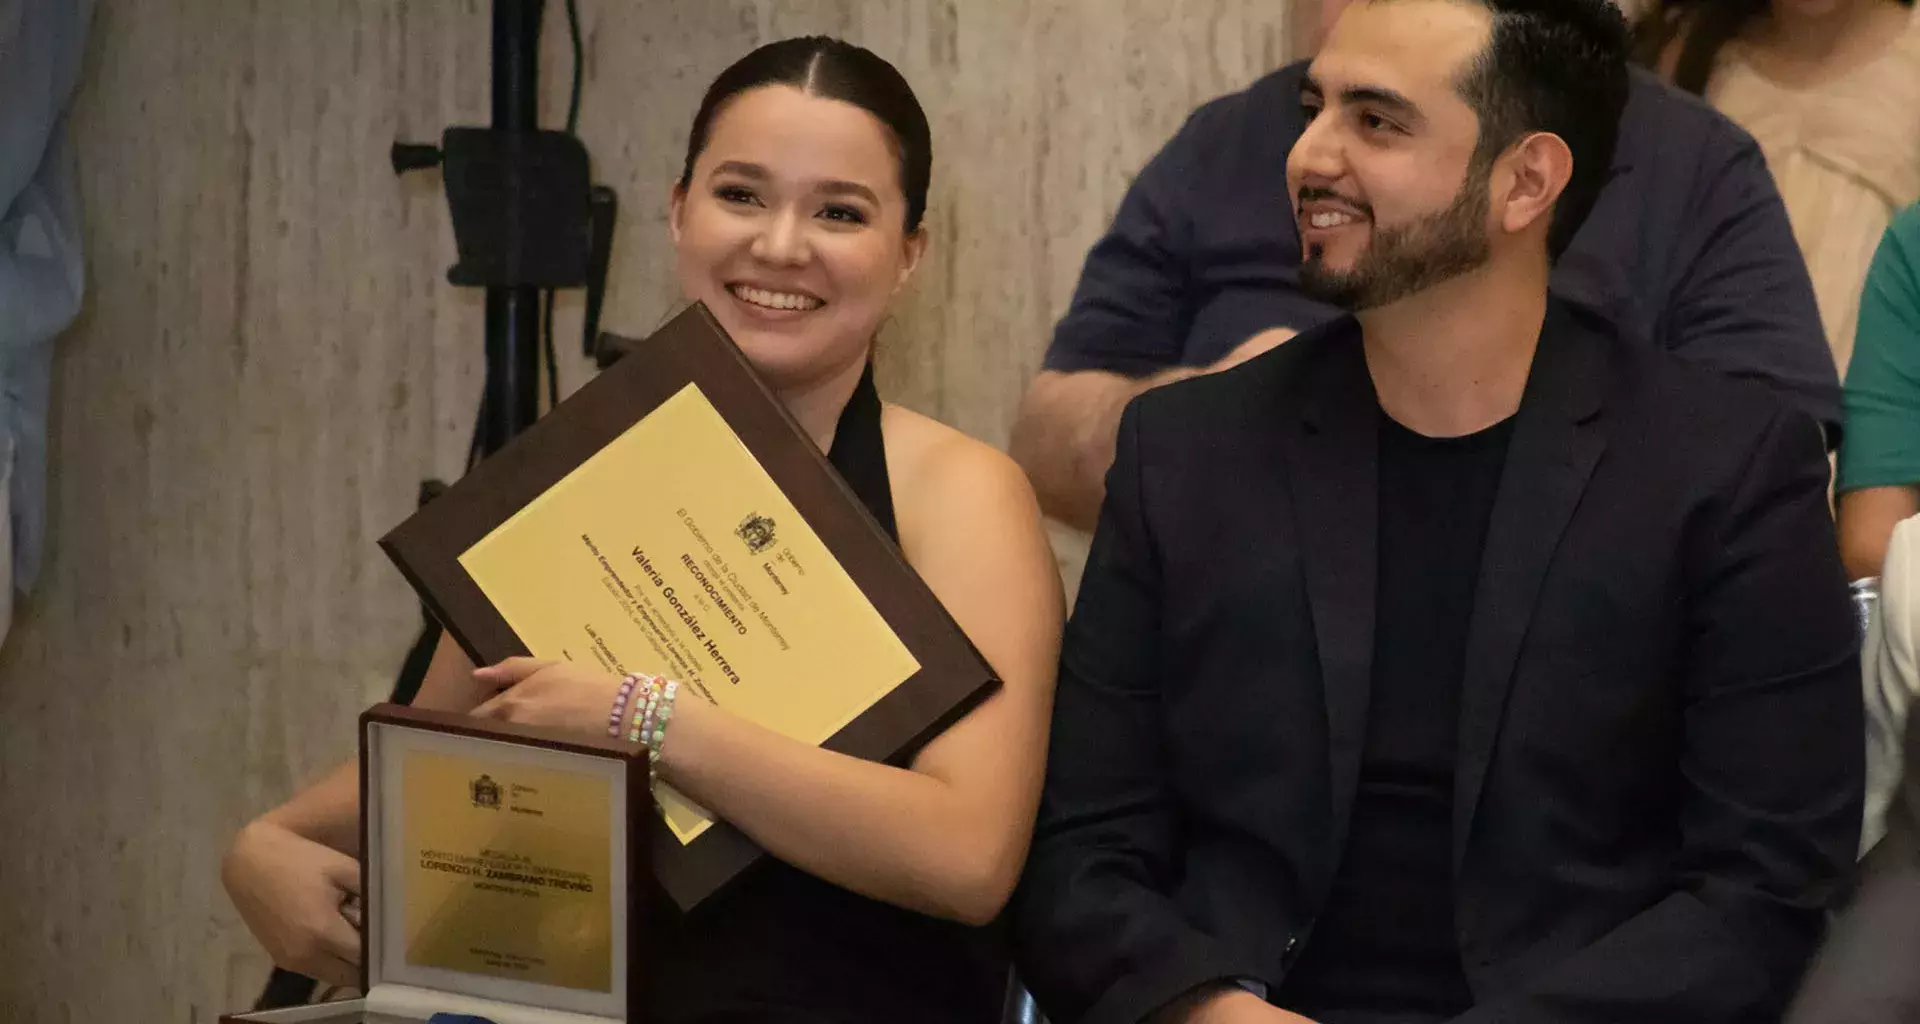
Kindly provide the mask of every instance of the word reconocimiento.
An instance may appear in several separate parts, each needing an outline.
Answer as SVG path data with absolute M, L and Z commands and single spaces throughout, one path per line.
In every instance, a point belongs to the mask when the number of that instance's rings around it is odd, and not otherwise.
M 680 560 L 685 567 L 740 636 L 747 636 L 747 626 L 706 575 L 693 560 L 690 555 L 682 554 Z

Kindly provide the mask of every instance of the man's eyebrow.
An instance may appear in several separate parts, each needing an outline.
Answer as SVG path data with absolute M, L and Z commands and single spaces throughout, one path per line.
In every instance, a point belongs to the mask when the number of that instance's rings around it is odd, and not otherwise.
M 1381 86 L 1351 86 L 1340 91 L 1344 104 L 1371 104 L 1383 107 L 1400 116 L 1412 120 L 1419 120 L 1422 116 L 1418 105 L 1399 92 Z
M 1424 118 L 1417 104 L 1403 94 L 1384 86 L 1358 85 L 1341 88 L 1338 93 L 1343 104 L 1370 104 L 1384 108 L 1395 115 L 1411 123 L 1422 122 Z M 1300 97 L 1303 101 L 1312 100 L 1325 100 L 1325 88 L 1314 76 L 1309 75 L 1301 81 Z

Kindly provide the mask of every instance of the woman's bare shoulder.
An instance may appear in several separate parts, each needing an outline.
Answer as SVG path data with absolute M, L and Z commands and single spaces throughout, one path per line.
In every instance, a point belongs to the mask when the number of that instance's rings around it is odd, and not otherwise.
M 990 517 L 1005 527 L 1028 521 L 1039 530 L 1039 510 L 1029 482 L 1017 463 L 999 449 L 922 414 L 890 404 L 884 406 L 882 422 L 891 487 L 905 545 L 921 527 L 936 527 L 949 519 Z
M 883 407 L 882 423 L 889 472 L 893 479 L 896 493 L 922 486 L 937 486 L 950 477 L 993 477 L 1004 483 L 1016 482 L 1024 486 L 1025 478 L 1017 464 L 1002 451 L 939 421 L 900 406 L 888 404 Z
M 1032 489 L 1020 467 L 998 449 L 921 415 L 891 405 L 883 411 L 882 423 L 902 554 L 1011 687 L 1050 681 L 1057 652 L 1064 604 L 1059 573 Z

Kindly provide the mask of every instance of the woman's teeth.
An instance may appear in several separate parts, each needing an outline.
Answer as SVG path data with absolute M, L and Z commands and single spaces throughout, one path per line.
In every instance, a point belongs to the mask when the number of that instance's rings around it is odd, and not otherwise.
M 782 293 L 741 285 L 731 286 L 730 292 L 747 303 L 771 309 L 802 311 L 817 309 L 823 304 L 822 300 L 811 296 L 789 293 Z
M 1324 229 L 1337 227 L 1352 223 L 1355 219 L 1351 214 L 1332 212 L 1316 212 L 1310 216 L 1309 221 L 1312 227 Z

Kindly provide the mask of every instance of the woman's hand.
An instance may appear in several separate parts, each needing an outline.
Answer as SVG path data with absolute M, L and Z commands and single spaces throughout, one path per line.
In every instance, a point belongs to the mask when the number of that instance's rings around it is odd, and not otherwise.
M 531 725 L 558 727 L 572 731 L 605 735 L 614 698 L 621 684 L 621 677 L 566 661 L 558 662 L 519 657 L 474 671 L 475 680 L 499 692 L 473 711 L 473 715 Z
M 339 987 L 356 988 L 360 985 L 361 935 L 346 909 L 350 900 L 356 909 L 361 887 L 359 864 L 354 858 L 307 839 L 282 826 L 258 820 L 243 829 L 223 860 L 222 881 L 244 922 L 277 965 Z

